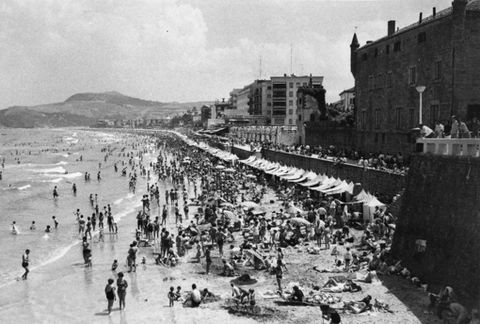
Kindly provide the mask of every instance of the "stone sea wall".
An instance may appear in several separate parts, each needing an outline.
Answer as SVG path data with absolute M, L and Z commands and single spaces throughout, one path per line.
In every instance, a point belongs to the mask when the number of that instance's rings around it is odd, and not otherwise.
M 337 165 L 332 161 L 278 151 L 265 150 L 263 155 L 265 159 L 307 170 L 311 170 L 319 174 L 324 173 L 327 175 L 356 183 L 361 183 L 363 188 L 371 193 L 376 194 L 379 199 L 384 202 L 390 202 L 391 198 L 400 192 L 405 187 L 405 176 L 372 169 L 365 169 L 355 165 L 345 164 Z
M 438 287 L 446 285 L 452 286 L 460 295 L 477 298 L 480 296 L 480 159 L 464 157 L 423 155 L 413 155 L 411 163 L 405 191 L 402 201 L 399 218 L 393 244 L 392 251 L 413 274 L 432 286 Z M 426 241 L 426 248 L 424 252 L 417 248 L 417 240 Z

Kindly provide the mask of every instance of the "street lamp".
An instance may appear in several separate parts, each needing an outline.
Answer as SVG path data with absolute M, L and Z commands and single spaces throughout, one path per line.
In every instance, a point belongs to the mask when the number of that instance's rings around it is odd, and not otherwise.
M 424 86 L 417 86 L 416 89 L 419 94 L 419 124 L 421 124 L 423 123 L 422 116 L 422 106 L 423 102 L 422 97 L 424 90 L 425 92 L 426 87 Z

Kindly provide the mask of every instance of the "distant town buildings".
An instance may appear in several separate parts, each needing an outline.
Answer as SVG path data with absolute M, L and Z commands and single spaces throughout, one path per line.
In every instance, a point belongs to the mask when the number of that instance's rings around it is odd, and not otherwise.
M 351 88 L 343 91 L 339 94 L 340 98 L 340 101 L 338 106 L 337 107 L 339 110 L 347 112 L 351 111 L 354 109 L 355 97 L 355 88 Z
M 376 41 L 369 41 L 361 47 L 355 33 L 351 45 L 351 71 L 355 79 L 356 98 L 355 127 L 358 146 L 368 151 L 411 151 L 413 148 L 410 130 L 421 122 L 433 128 L 435 120 L 443 122 L 448 130 L 451 116 L 455 115 L 467 121 L 475 117 L 480 118 L 480 39 L 480 0 L 454 0 L 451 7 L 439 12 L 434 7 L 431 16 L 424 18 L 421 12 L 417 22 L 402 29 L 397 29 L 394 21 L 388 21 L 388 35 Z

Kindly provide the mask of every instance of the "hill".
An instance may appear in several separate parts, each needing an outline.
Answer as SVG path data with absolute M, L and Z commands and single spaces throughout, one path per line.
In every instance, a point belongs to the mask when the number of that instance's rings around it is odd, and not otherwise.
M 161 118 L 171 114 L 182 113 L 195 106 L 198 108 L 205 104 L 211 104 L 207 102 L 177 103 L 165 103 L 145 100 L 127 96 L 117 92 L 113 91 L 111 92 L 97 93 L 82 93 L 74 94 L 63 102 L 25 107 L 19 106 L 10 107 L 0 111 L 0 126 L 11 127 L 54 127 L 77 126 L 90 126 L 94 124 L 100 119 L 132 119 L 143 118 L 150 119 Z

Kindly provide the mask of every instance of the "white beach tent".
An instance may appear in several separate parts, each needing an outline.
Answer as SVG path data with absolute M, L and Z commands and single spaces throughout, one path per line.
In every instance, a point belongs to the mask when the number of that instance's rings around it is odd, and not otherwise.
M 296 169 L 296 170 L 293 174 L 280 177 L 284 180 L 289 180 L 298 179 L 306 172 L 302 169 Z
M 321 183 L 321 181 L 325 180 L 327 178 L 323 173 L 322 175 L 318 175 L 313 179 L 309 181 L 304 183 L 301 183 L 299 184 L 305 187 L 309 187 L 316 186 Z
M 355 200 L 363 203 L 363 216 L 364 220 L 368 220 L 372 221 L 376 207 L 384 208 L 385 206 L 386 205 L 381 202 L 374 196 L 362 189 L 362 190 L 359 194 L 355 196 Z
M 311 171 L 307 171 L 298 179 L 289 180 L 289 182 L 298 183 L 305 181 L 306 180 L 310 180 L 308 181 L 315 179 L 317 176 L 317 174 Z

